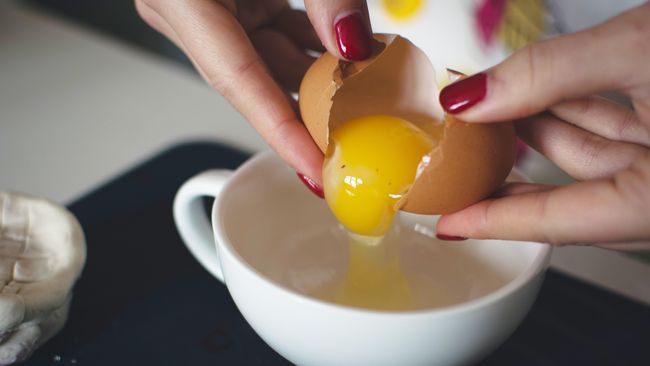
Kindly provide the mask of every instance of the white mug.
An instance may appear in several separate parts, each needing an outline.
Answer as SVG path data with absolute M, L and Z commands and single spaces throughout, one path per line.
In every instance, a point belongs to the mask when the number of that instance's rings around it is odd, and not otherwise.
M 293 363 L 300 365 L 458 365 L 478 361 L 501 344 L 516 328 L 529 310 L 539 290 L 550 256 L 550 246 L 537 243 L 468 240 L 462 243 L 432 244 L 461 248 L 476 257 L 499 266 L 513 268 L 511 280 L 488 294 L 446 307 L 405 311 L 385 311 L 346 306 L 311 297 L 305 289 L 342 268 L 329 268 L 337 255 L 344 256 L 346 251 L 322 241 L 338 224 L 324 202 L 314 196 L 300 184 L 294 173 L 274 154 L 266 152 L 255 156 L 234 172 L 226 170 L 212 170 L 201 173 L 187 181 L 178 191 L 174 204 L 174 218 L 185 244 L 203 266 L 226 285 L 239 310 L 257 333 L 275 350 Z M 412 215 L 407 217 L 420 229 L 433 227 L 431 217 Z M 204 213 L 202 199 L 206 197 L 216 197 L 212 210 L 212 226 Z

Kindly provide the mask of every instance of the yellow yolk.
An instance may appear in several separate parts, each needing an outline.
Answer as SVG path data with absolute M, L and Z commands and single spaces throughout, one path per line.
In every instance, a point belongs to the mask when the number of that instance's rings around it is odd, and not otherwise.
M 409 122 L 396 117 L 380 115 L 356 118 L 343 124 L 332 132 L 323 167 L 323 182 L 326 201 L 337 219 L 349 230 L 357 234 L 367 236 L 383 236 L 389 229 L 394 215 L 399 208 L 400 200 L 415 180 L 418 169 L 424 158 L 435 145 L 435 140 Z
M 436 140 L 409 122 L 395 117 L 380 115 L 357 118 L 347 122 L 331 132 L 323 169 L 323 181 L 326 201 L 336 217 L 349 231 L 349 249 L 348 268 L 345 278 L 316 289 L 311 295 L 345 305 L 382 310 L 410 310 L 418 307 L 409 280 L 401 271 L 399 254 L 396 240 L 383 240 L 404 195 L 410 188 L 424 159 L 433 148 Z
M 393 17 L 397 19 L 404 20 L 409 18 L 415 15 L 419 10 L 422 4 L 422 0 L 383 0 L 384 7 L 388 13 Z

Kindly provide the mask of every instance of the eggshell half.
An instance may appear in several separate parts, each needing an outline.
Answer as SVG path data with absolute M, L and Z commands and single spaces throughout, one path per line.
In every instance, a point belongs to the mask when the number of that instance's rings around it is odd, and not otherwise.
M 438 95 L 434 71 L 426 55 L 406 39 L 400 36 L 376 34 L 378 52 L 370 59 L 362 62 L 350 63 L 339 60 L 329 53 L 325 53 L 314 62 L 303 78 L 299 92 L 299 103 L 301 115 L 308 130 L 321 150 L 325 153 L 328 142 L 329 131 L 356 117 L 385 114 L 399 117 L 407 120 L 428 132 L 434 133 L 442 128 L 441 120 L 443 113 L 437 102 Z
M 299 93 L 299 106 L 304 123 L 316 143 L 324 153 L 328 147 L 329 131 L 353 118 L 370 115 L 392 115 L 409 121 L 432 136 L 439 142 L 429 155 L 429 163 L 420 173 L 403 201 L 402 210 L 423 214 L 441 214 L 453 212 L 468 206 L 488 196 L 504 181 L 515 161 L 516 141 L 513 125 L 508 122 L 493 124 L 468 124 L 446 115 L 443 124 L 443 114 L 438 102 L 438 93 L 434 70 L 425 54 L 407 40 L 397 35 L 376 35 L 375 52 L 369 60 L 353 63 L 341 61 L 328 53 L 323 54 L 310 68 L 304 76 Z
M 511 123 L 481 124 L 468 124 L 448 115 L 446 115 L 444 133 L 436 148 L 429 154 L 430 160 L 409 191 L 402 209 L 409 212 L 424 214 L 445 214 L 457 211 L 481 200 L 496 190 L 503 182 L 511 170 L 515 160 L 516 148 L 516 141 L 514 129 Z

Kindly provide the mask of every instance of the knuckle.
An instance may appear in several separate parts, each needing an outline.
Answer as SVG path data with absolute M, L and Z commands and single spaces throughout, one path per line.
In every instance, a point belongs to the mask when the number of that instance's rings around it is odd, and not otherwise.
M 525 71 L 524 75 L 527 77 L 527 83 L 530 88 L 534 88 L 538 82 L 538 69 L 537 60 L 539 53 L 539 46 L 536 44 L 531 44 L 518 51 L 517 52 L 518 56 L 522 59 L 523 67 L 522 67 Z
M 525 50 L 526 59 L 528 67 L 528 72 L 530 80 L 530 85 L 533 87 L 543 87 L 546 80 L 550 73 L 546 71 L 552 64 L 549 59 L 551 55 L 549 51 L 549 44 L 541 43 L 536 43 L 528 46 Z
M 267 130 L 265 136 L 271 147 L 277 151 L 281 151 L 292 143 L 290 140 L 290 135 L 289 130 L 294 126 L 299 123 L 295 116 L 290 116 L 286 117 L 282 117 L 271 121 L 273 128 Z
M 542 242 L 556 246 L 564 243 L 555 236 L 555 228 L 544 227 L 543 223 L 547 221 L 546 219 L 549 211 L 549 200 L 550 196 L 544 192 L 540 192 L 533 195 L 532 212 L 522 214 L 538 219 L 539 223 L 530 222 L 529 228 L 537 228 L 537 232 L 535 236 Z
M 474 230 L 470 231 L 470 236 L 474 238 L 485 238 L 489 237 L 488 233 L 492 230 L 494 219 L 494 200 L 489 200 L 482 208 L 480 216 L 480 220 L 478 221 L 478 225 L 474 225 Z
M 589 171 L 590 168 L 597 162 L 599 157 L 605 149 L 606 150 L 611 143 L 610 141 L 592 134 L 586 134 L 583 138 L 581 145 L 580 144 L 581 158 L 579 164 L 585 171 Z
M 521 77 L 526 89 L 540 96 L 531 101 L 530 110 L 525 112 L 534 113 L 543 108 L 549 101 L 544 99 L 550 97 L 547 91 L 550 86 L 553 86 L 554 69 L 553 44 L 548 42 L 542 42 L 529 45 L 517 51 L 514 56 L 518 64 L 515 71 L 518 77 Z
M 637 116 L 634 110 L 629 109 L 624 112 L 622 116 L 614 122 L 614 127 L 615 135 L 619 139 L 623 139 L 634 126 L 637 126 L 638 122 Z
M 595 104 L 595 100 L 594 97 L 586 97 L 588 98 L 581 99 L 575 102 L 577 106 L 577 112 L 582 115 L 588 115 L 592 112 L 593 112 Z
M 259 68 L 265 69 L 261 59 L 257 56 L 251 58 L 235 64 L 230 67 L 229 70 L 206 72 L 205 77 L 210 86 L 216 90 L 225 98 L 230 101 L 236 96 L 239 90 L 239 81 L 244 79 L 248 75 L 254 72 Z

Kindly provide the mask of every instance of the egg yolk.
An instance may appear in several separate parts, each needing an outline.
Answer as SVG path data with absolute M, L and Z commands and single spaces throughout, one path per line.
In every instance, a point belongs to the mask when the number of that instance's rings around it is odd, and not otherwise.
M 350 231 L 363 236 L 383 236 L 389 229 L 395 212 L 399 209 L 402 198 L 414 181 L 419 168 L 425 163 L 425 158 L 435 144 L 434 139 L 408 121 L 392 116 L 379 115 L 362 117 L 351 120 L 332 131 L 323 167 L 323 182 L 326 201 L 337 219 Z
M 405 20 L 412 17 L 418 12 L 422 5 L 422 0 L 383 0 L 384 7 L 389 14 L 396 19 Z

